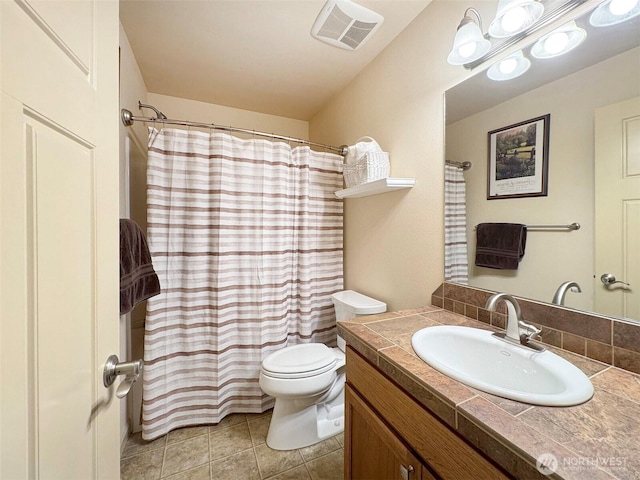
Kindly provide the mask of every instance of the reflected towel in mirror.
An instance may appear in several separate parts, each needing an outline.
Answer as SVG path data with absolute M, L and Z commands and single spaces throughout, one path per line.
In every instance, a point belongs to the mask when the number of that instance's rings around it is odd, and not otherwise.
M 482 223 L 477 225 L 476 230 L 476 255 L 475 264 L 478 266 L 497 269 L 508 269 L 517 270 L 519 263 L 524 256 L 527 234 L 526 225 L 521 224 L 503 223 Z

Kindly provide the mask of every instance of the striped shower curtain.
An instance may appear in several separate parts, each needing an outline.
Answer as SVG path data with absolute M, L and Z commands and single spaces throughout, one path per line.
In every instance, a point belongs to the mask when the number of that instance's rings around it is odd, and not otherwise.
M 445 165 L 445 271 L 444 280 L 468 285 L 468 270 L 466 224 L 466 187 L 462 168 L 449 165 Z
M 151 130 L 148 165 L 148 234 L 151 253 L 163 292 L 148 302 L 144 344 L 143 439 L 151 440 L 182 426 L 216 423 L 233 412 L 262 412 L 274 404 L 260 389 L 258 382 L 261 361 L 266 355 L 285 346 L 307 342 L 320 342 L 335 346 L 336 330 L 331 294 L 343 288 L 342 203 L 333 194 L 342 187 L 342 157 L 284 143 L 253 139 L 245 140 L 226 134 L 171 129 Z

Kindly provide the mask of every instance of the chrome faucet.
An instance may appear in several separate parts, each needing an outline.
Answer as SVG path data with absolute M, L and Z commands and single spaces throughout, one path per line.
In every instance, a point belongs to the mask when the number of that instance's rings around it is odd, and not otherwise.
M 553 304 L 560 305 L 564 305 L 565 296 L 567 291 L 570 289 L 575 292 L 581 293 L 580 286 L 576 282 L 570 281 L 566 281 L 561 284 L 556 291 L 552 301 Z
M 494 333 L 495 336 L 509 342 L 528 347 L 538 351 L 544 350 L 544 348 L 530 342 L 535 337 L 541 335 L 542 331 L 536 327 L 523 321 L 520 306 L 514 297 L 505 293 L 496 293 L 489 298 L 486 303 L 485 308 L 491 311 L 496 311 L 498 304 L 503 300 L 507 307 L 507 326 L 506 333 Z

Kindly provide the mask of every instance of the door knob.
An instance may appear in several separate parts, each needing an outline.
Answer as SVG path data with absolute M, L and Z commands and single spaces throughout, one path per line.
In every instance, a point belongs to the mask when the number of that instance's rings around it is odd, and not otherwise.
M 117 398 L 122 398 L 128 394 L 133 383 L 137 381 L 143 369 L 144 363 L 142 359 L 128 362 L 119 362 L 117 355 L 111 355 L 106 361 L 103 372 L 103 383 L 106 388 L 110 387 L 115 381 L 117 376 L 121 375 L 125 375 L 125 378 L 116 389 L 116 394 Z
M 615 276 L 613 274 L 605 273 L 600 278 L 602 283 L 607 286 L 610 285 L 617 284 L 615 283 L 620 283 L 626 286 L 630 286 L 630 284 L 620 281 L 616 280 Z

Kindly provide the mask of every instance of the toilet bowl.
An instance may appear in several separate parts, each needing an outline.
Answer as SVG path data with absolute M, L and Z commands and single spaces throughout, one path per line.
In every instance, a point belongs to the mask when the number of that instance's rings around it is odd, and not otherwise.
M 345 341 L 338 336 L 338 348 L 330 348 L 320 343 L 302 344 L 286 347 L 268 355 L 262 362 L 259 383 L 265 393 L 276 398 L 266 442 L 269 447 L 276 450 L 292 450 L 312 445 L 342 432 L 344 428 Z M 336 293 L 332 295 L 337 321 L 386 311 L 386 304 L 356 292 L 348 290 Z

